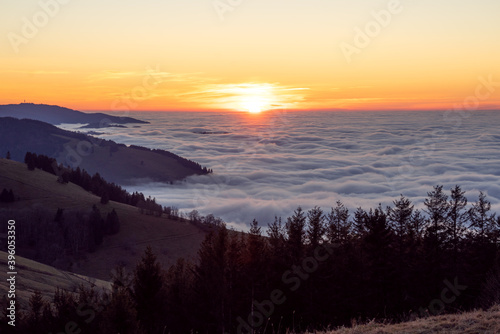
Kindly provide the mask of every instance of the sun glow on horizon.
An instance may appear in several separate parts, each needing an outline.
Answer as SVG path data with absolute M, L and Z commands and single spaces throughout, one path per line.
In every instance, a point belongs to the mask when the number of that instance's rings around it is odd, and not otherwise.
M 268 83 L 250 82 L 248 83 L 222 84 L 213 84 L 205 86 L 197 92 L 193 98 L 197 96 L 205 98 L 206 106 L 216 109 L 220 109 L 257 114 L 270 110 L 277 109 L 288 109 L 293 108 L 296 104 L 304 99 L 304 94 L 302 91 L 309 88 L 301 88 L 285 86 L 278 83 Z
M 278 98 L 277 98 L 274 87 L 268 84 L 250 83 L 252 84 L 245 84 L 235 89 L 235 99 L 239 105 L 236 109 L 240 109 L 248 112 L 252 114 L 258 114 L 265 110 L 270 109 L 272 104 L 276 102 Z
M 243 104 L 244 109 L 250 113 L 255 114 L 261 113 L 264 109 L 265 101 L 259 97 L 251 97 L 247 99 L 249 100 L 244 101 Z

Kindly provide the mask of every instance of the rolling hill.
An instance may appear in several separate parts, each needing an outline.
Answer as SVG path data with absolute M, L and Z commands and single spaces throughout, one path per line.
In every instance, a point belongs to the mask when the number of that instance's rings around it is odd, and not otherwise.
M 0 117 L 12 117 L 20 119 L 28 119 L 37 120 L 55 125 L 66 123 L 73 124 L 93 124 L 93 127 L 107 127 L 112 124 L 127 124 L 129 123 L 144 124 L 149 123 L 147 122 L 129 117 L 121 117 L 109 115 L 102 113 L 86 113 L 58 106 L 41 104 L 25 103 L 20 104 L 0 105 Z
M 9 117 L 0 118 L 0 156 L 5 157 L 9 151 L 12 159 L 23 162 L 26 152 L 32 152 L 45 155 L 57 159 L 58 163 L 75 168 L 85 169 L 90 174 L 98 173 L 108 181 L 123 185 L 133 183 L 138 179 L 165 182 L 170 182 L 183 179 L 193 174 L 207 174 L 208 170 L 196 163 L 167 151 L 150 149 L 137 146 L 128 146 L 90 136 L 80 133 L 63 130 L 50 124 L 39 121 L 25 119 L 21 120 Z
M 196 255 L 199 247 L 205 236 L 206 230 L 185 220 L 177 220 L 141 214 L 136 207 L 131 206 L 111 201 L 104 205 L 100 203 L 100 198 L 71 183 L 65 184 L 58 183 L 56 176 L 40 170 L 29 171 L 25 164 L 5 159 L 0 159 L 0 188 L 12 189 L 17 199 L 14 203 L 0 203 L 0 210 L 10 210 L 14 212 L 24 212 L 41 208 L 55 213 L 59 207 L 66 210 L 77 209 L 87 210 L 95 204 L 104 216 L 115 208 L 121 223 L 120 233 L 105 237 L 103 243 L 94 253 L 88 254 L 85 258 L 73 263 L 70 268 L 62 268 L 72 272 L 109 281 L 111 271 L 118 265 L 123 265 L 130 273 L 141 257 L 146 246 L 150 245 L 164 268 L 166 269 L 181 257 L 193 259 Z M 23 226 L 24 214 L 6 218 L 16 220 L 16 225 Z M 20 254 L 30 257 L 30 249 L 19 249 Z
M 16 269 L 18 273 L 16 276 L 16 300 L 20 309 L 27 309 L 31 295 L 38 289 L 47 300 L 52 300 L 57 287 L 68 292 L 75 292 L 79 286 L 94 287 L 100 291 L 104 290 L 107 291 L 111 289 L 111 283 L 107 281 L 101 280 L 86 276 L 60 270 L 55 268 L 20 256 L 16 256 Z M 0 273 L 0 290 L 9 292 L 6 273 L 3 269 Z M 7 268 L 7 253 L 0 250 L 0 267 Z

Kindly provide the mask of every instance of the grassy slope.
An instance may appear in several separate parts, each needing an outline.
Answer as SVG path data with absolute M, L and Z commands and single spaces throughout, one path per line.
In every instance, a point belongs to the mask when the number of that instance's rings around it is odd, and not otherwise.
M 112 287 L 109 282 L 88 277 L 64 271 L 18 256 L 16 256 L 16 269 L 18 274 L 16 276 L 16 299 L 20 308 L 25 309 L 28 307 L 29 299 L 35 290 L 40 290 L 47 300 L 52 300 L 56 287 L 67 291 L 74 292 L 82 284 L 87 287 L 93 286 L 99 291 L 108 290 Z M 0 270 L 0 290 L 3 292 L 9 291 L 6 271 Z M 7 268 L 7 253 L 0 251 L 0 268 Z
M 130 183 L 132 179 L 145 178 L 146 174 L 148 178 L 154 180 L 172 181 L 183 179 L 195 173 L 192 169 L 182 166 L 179 162 L 172 158 L 155 153 L 127 147 L 119 147 L 117 152 L 113 152 L 110 157 L 110 147 L 94 146 L 94 150 L 91 155 L 91 159 L 81 156 L 81 162 L 78 167 L 86 170 L 92 174 L 98 172 L 108 181 L 120 183 Z M 69 146 L 76 150 L 79 141 L 70 138 L 66 138 Z M 64 154 L 58 161 L 64 161 Z M 118 166 L 122 167 L 126 165 L 126 168 L 115 168 Z
M 328 332 L 321 332 L 321 334 L 439 334 L 489 334 L 500 333 L 500 306 L 497 305 L 486 311 L 479 310 L 477 311 L 428 317 L 398 324 L 381 324 L 373 322 L 363 325 L 355 326 L 352 328 L 343 328 Z
M 194 258 L 206 233 L 196 226 L 184 221 L 179 221 L 143 215 L 134 207 L 110 201 L 107 205 L 100 204 L 100 198 L 71 183 L 63 185 L 56 181 L 56 176 L 44 172 L 40 170 L 28 171 L 25 164 L 4 159 L 0 159 L 0 188 L 12 188 L 16 197 L 20 196 L 20 200 L 12 204 L 2 204 L 0 207 L 29 208 L 40 206 L 56 212 L 57 208 L 89 210 L 93 204 L 97 205 L 103 216 L 114 208 L 117 212 L 121 223 L 121 230 L 117 235 L 105 237 L 103 244 L 95 253 L 89 254 L 87 260 L 77 264 L 70 270 L 77 273 L 106 280 L 110 277 L 111 270 L 119 264 L 124 264 L 130 272 L 140 259 L 146 246 L 151 245 L 160 262 L 166 269 L 180 257 Z
M 4 157 L 8 150 L 13 160 L 24 161 L 24 157 L 27 151 L 46 155 L 57 159 L 60 164 L 83 168 L 92 175 L 97 172 L 109 182 L 114 182 L 118 184 L 131 184 L 136 179 L 148 179 L 164 182 L 183 180 L 188 176 L 203 173 L 202 169 L 194 163 L 189 163 L 174 155 L 170 156 L 166 151 L 162 154 L 148 150 L 143 150 L 122 145 L 110 141 L 106 141 L 79 133 L 64 130 L 43 122 L 28 120 L 20 120 L 12 118 L 0 118 L 0 156 Z

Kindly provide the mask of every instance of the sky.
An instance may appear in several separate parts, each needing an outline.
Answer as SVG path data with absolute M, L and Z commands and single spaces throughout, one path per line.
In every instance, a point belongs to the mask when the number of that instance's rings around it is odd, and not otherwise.
M 287 110 L 397 110 L 498 109 L 500 105 L 500 45 L 498 41 L 500 4 L 499 0 L 418 0 L 160 0 L 23 0 L 1 0 L 0 9 L 0 104 L 26 102 L 54 104 L 82 110 L 151 110 L 190 111 L 221 110 L 259 112 L 272 109 Z

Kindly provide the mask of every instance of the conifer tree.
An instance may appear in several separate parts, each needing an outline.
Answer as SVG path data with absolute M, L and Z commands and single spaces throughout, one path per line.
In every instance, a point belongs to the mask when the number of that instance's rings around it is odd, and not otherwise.
M 353 226 L 355 234 L 358 238 L 361 238 L 366 232 L 366 222 L 367 214 L 365 210 L 364 210 L 360 207 L 358 207 L 354 213 L 353 220 Z
M 46 332 L 50 330 L 48 321 L 49 319 L 45 319 L 44 314 L 44 310 L 50 307 L 48 303 L 44 300 L 42 294 L 39 290 L 35 290 L 35 292 L 31 296 L 29 300 L 29 310 L 24 325 L 27 331 L 34 333 L 38 331 L 42 332 Z
M 368 310 L 369 314 L 377 310 L 390 308 L 394 304 L 391 295 L 393 285 L 394 265 L 392 248 L 393 242 L 393 233 L 387 221 L 387 217 L 382 208 L 380 206 L 373 211 L 371 209 L 366 218 L 366 225 L 367 231 L 364 238 L 363 243 L 365 250 L 367 265 L 366 270 L 367 284 L 365 297 L 374 300 L 370 303 L 371 307 Z
M 288 254 L 292 263 L 296 263 L 300 260 L 303 255 L 303 251 L 305 238 L 305 229 L 306 217 L 301 207 L 298 207 L 294 212 L 293 216 L 288 218 L 285 226 L 287 234 L 286 245 Z
M 101 195 L 100 203 L 105 205 L 109 203 L 109 196 L 107 192 L 104 192 L 102 196 Z
M 89 217 L 89 231 L 88 250 L 93 253 L 97 248 L 97 247 L 101 245 L 103 241 L 104 229 L 104 223 L 99 210 L 94 204 L 92 210 Z
M 108 214 L 106 220 L 106 229 L 107 233 L 112 235 L 117 234 L 120 230 L 120 222 L 119 218 L 115 209 L 114 209 L 109 213 Z
M 457 273 L 457 264 L 459 249 L 459 245 L 466 230 L 465 224 L 467 219 L 467 213 L 465 209 L 468 203 L 464 190 L 463 192 L 460 186 L 456 185 L 451 191 L 449 202 L 449 207 L 448 218 L 446 222 L 446 227 L 449 243 L 449 248 L 452 254 L 452 269 L 455 276 Z
M 323 241 L 323 237 L 326 230 L 324 223 L 324 218 L 323 211 L 317 206 L 307 212 L 307 238 L 310 249 L 312 251 L 318 247 Z
M 256 220 L 254 219 L 251 224 L 250 230 L 246 239 L 245 251 L 242 257 L 245 266 L 243 276 L 245 280 L 245 284 L 244 288 L 247 289 L 245 294 L 246 298 L 242 308 L 246 313 L 254 314 L 255 310 L 254 300 L 261 300 L 264 296 L 265 287 L 269 280 L 268 265 L 273 265 L 267 262 L 269 261 L 267 243 L 262 235 L 261 228 Z
M 284 254 L 285 238 L 285 229 L 281 222 L 281 218 L 275 217 L 274 222 L 268 225 L 267 234 L 269 238 L 269 242 L 271 254 L 276 256 L 281 259 Z
M 187 333 L 193 330 L 193 326 L 196 322 L 194 317 L 196 317 L 194 305 L 197 301 L 194 294 L 194 276 L 193 278 L 194 265 L 185 259 L 181 258 L 176 261 L 176 263 L 167 270 L 166 279 L 166 312 L 167 332 L 174 333 Z
M 349 240 L 351 232 L 351 224 L 349 221 L 349 211 L 341 201 L 336 201 L 336 207 L 331 209 L 331 212 L 327 215 L 328 233 L 328 239 L 332 244 L 336 244 L 345 245 Z
M 404 237 L 408 231 L 408 225 L 413 212 L 414 207 L 409 199 L 401 195 L 399 199 L 393 201 L 394 207 L 388 207 L 388 220 L 399 239 L 404 239 Z
M 490 214 L 491 207 L 491 203 L 486 199 L 486 196 L 481 190 L 478 200 L 474 203 L 469 211 L 470 223 L 470 227 L 475 229 L 477 232 L 477 239 L 485 243 L 489 236 L 491 236 L 495 229 L 495 214 Z
M 211 331 L 217 332 L 221 332 L 226 322 L 225 321 L 228 306 L 225 302 L 227 298 L 227 250 L 229 246 L 228 230 L 224 224 L 216 231 L 208 234 L 202 244 L 198 252 L 198 263 L 195 269 L 195 288 L 199 299 L 198 312 L 198 325 L 206 324 Z
M 156 256 L 153 252 L 150 246 L 148 246 L 141 260 L 137 265 L 134 272 L 134 276 L 132 285 L 133 289 L 133 297 L 137 313 L 137 318 L 142 329 L 147 333 L 158 333 L 160 329 L 164 327 L 164 306 L 163 302 L 164 298 L 163 283 L 163 275 L 161 267 L 157 260 Z
M 424 203 L 426 207 L 426 212 L 429 216 L 430 226 L 427 228 L 433 243 L 436 250 L 442 246 L 443 240 L 443 235 L 444 227 L 449 211 L 448 197 L 443 191 L 443 186 L 435 186 L 433 191 L 428 192 L 428 198 L 426 198 Z
M 99 330 L 103 333 L 138 334 L 139 332 L 139 328 L 137 320 L 137 312 L 131 294 L 130 284 L 131 284 L 129 276 L 125 272 L 123 267 L 117 267 L 113 275 L 112 280 L 113 283 L 111 295 L 106 297 L 110 299 L 109 300 L 103 312 Z

